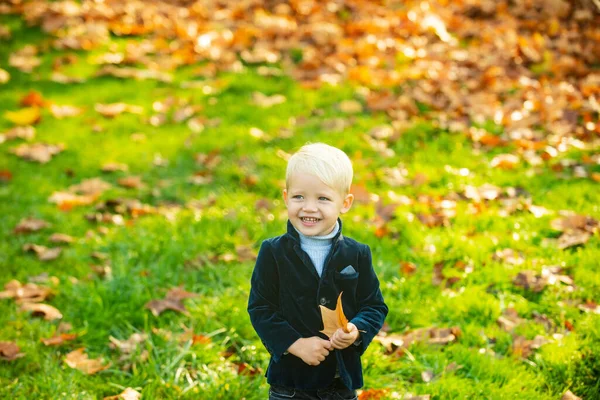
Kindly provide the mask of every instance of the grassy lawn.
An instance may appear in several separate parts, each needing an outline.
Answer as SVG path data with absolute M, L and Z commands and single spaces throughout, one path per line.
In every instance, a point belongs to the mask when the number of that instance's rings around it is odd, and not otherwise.
M 517 151 L 511 145 L 479 148 L 464 130 L 446 129 L 427 115 L 427 109 L 394 129 L 387 113 L 366 109 L 365 88 L 351 82 L 308 89 L 287 75 L 264 75 L 258 66 L 245 65 L 243 70 L 199 77 L 198 66 L 186 66 L 173 71 L 173 81 L 123 79 L 95 75 L 94 57 L 124 48 L 136 38 L 112 37 L 110 45 L 86 51 L 48 49 L 48 35 L 13 15 L 0 15 L 0 24 L 11 30 L 11 38 L 0 39 L 0 67 L 11 73 L 9 81 L 0 86 L 0 131 L 6 135 L 0 146 L 0 286 L 15 280 L 50 288 L 53 294 L 42 301 L 60 311 L 62 319 L 47 320 L 21 308 L 13 298 L 0 299 L 0 342 L 16 342 L 24 356 L 10 361 L 0 359 L 0 399 L 100 399 L 133 387 L 147 399 L 266 399 L 268 387 L 263 376 L 269 357 L 251 326 L 246 309 L 253 258 L 262 240 L 283 233 L 287 215 L 281 198 L 287 156 L 307 142 L 325 142 L 345 150 L 354 162 L 356 187 L 362 194 L 344 220 L 344 234 L 370 245 L 389 311 L 386 338 L 405 338 L 412 330 L 453 328 L 453 336 L 441 333 L 440 344 L 423 338 L 396 349 L 374 341 L 363 358 L 365 384 L 363 398 L 402 398 L 409 393 L 439 399 L 558 399 L 568 390 L 585 399 L 600 399 L 600 291 L 599 182 L 557 167 L 573 160 L 598 159 L 598 147 L 572 148 L 536 166 L 523 161 L 506 168 L 493 166 L 496 155 Z M 33 140 L 9 139 L 12 113 L 32 90 L 45 100 Z M 568 211 L 589 217 L 590 236 L 579 244 L 561 248 L 561 231 L 556 224 Z M 51 202 L 52 195 L 96 177 L 111 185 L 86 204 L 78 205 L 88 193 L 80 190 L 78 200 Z M 45 164 L 28 161 L 12 153 L 19 145 L 35 143 L 64 144 L 64 150 Z M 156 316 L 145 306 L 177 286 L 196 296 L 184 299 L 185 313 L 168 310 Z M 45 47 L 39 67 L 29 74 L 8 65 L 11 54 L 30 43 Z M 107 368 L 89 375 L 65 362 L 68 353 L 80 349 Z M 51 79 L 55 59 L 66 56 L 76 60 L 60 69 L 67 75 L 86 79 L 81 83 L 58 83 Z M 29 244 L 63 248 L 59 258 L 44 261 L 22 247 Z M 96 106 L 121 102 L 139 107 L 112 117 L 102 116 Z M 30 232 L 14 232 L 25 217 L 46 221 L 50 226 Z M 62 118 L 53 117 L 50 104 L 81 107 L 80 115 Z M 285 96 L 285 102 L 263 108 L 254 93 Z M 63 333 L 77 334 L 75 338 L 55 347 L 41 341 Z M 375 141 L 374 128 L 391 128 L 399 136 Z M 52 233 L 70 234 L 73 243 L 52 243 Z M 127 171 L 102 172 L 107 163 L 124 163 Z M 356 113 L 342 105 L 355 100 L 362 106 Z M 494 196 L 486 199 L 483 185 L 491 185 Z M 591 163 L 589 174 L 600 174 L 600 165 Z M 143 335 L 134 346 L 133 334 Z M 490 123 L 487 130 L 502 129 Z

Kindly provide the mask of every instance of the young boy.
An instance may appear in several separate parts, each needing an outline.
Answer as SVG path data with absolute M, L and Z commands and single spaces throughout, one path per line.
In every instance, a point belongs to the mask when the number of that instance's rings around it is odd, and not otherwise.
M 282 194 L 288 211 L 287 233 L 264 241 L 261 247 L 252 277 L 248 308 L 252 324 L 271 356 L 266 375 L 270 388 L 270 399 L 294 398 L 309 399 L 356 399 L 355 390 L 363 385 L 360 357 L 382 326 L 388 311 L 379 288 L 379 281 L 373 269 L 369 247 L 342 235 L 342 223 L 338 215 L 348 212 L 353 202 L 353 195 L 349 194 L 353 173 L 351 162 L 344 152 L 327 144 L 317 143 L 304 146 L 289 159 L 286 174 L 286 188 Z M 329 338 L 319 331 L 324 329 L 319 305 L 335 310 L 338 296 L 342 293 L 343 311 L 348 319 L 347 334 L 340 328 Z

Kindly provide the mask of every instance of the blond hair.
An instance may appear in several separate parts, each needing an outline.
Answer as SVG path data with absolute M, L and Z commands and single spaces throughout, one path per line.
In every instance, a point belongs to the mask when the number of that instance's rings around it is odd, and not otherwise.
M 286 188 L 289 188 L 292 176 L 296 173 L 306 173 L 317 176 L 320 180 L 328 186 L 336 190 L 344 196 L 349 193 L 353 175 L 353 170 L 351 162 L 348 156 L 341 150 L 332 146 L 322 143 L 314 143 L 302 146 L 289 160 L 286 171 Z

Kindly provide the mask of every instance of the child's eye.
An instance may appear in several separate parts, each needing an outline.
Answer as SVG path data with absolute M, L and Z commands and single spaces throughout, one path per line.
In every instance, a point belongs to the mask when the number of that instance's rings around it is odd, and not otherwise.
M 321 196 L 320 198 L 319 196 L 319 200 L 324 201 L 329 201 L 329 198 Z
M 291 198 L 295 199 L 303 199 L 303 196 L 301 195 L 296 195 Z

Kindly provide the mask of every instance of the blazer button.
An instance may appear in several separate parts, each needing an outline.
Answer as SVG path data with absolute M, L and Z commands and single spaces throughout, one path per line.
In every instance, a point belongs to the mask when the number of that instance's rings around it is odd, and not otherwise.
M 320 304 L 323 305 L 325 305 L 327 303 L 327 299 L 324 297 L 323 296 L 320 300 Z

